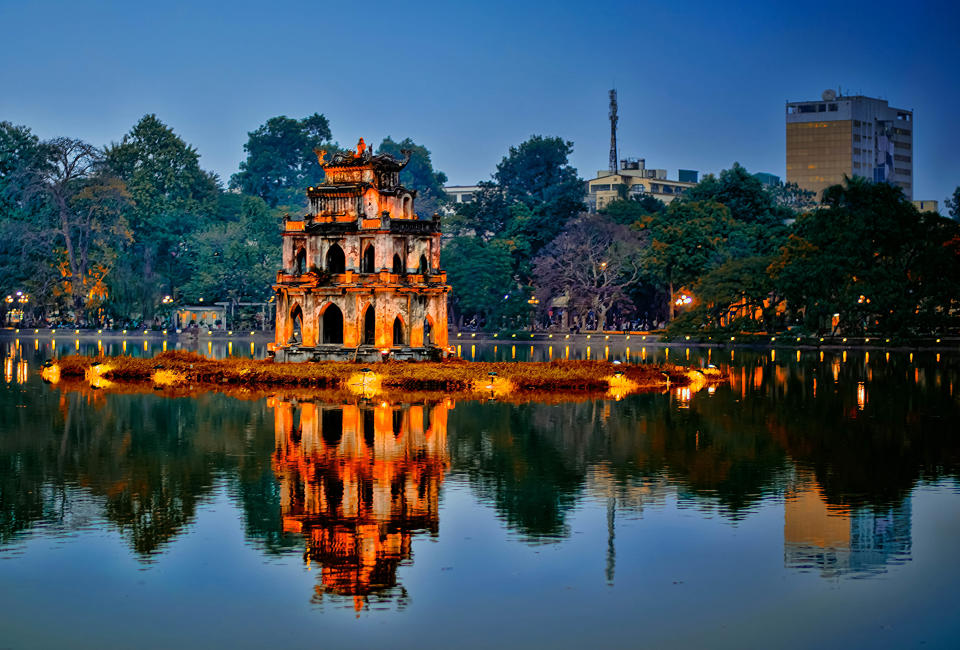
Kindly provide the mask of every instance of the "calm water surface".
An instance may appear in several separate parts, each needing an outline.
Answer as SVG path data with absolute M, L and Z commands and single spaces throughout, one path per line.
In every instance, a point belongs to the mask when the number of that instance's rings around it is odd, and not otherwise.
M 3 341 L 0 390 L 0 647 L 324 647 L 386 643 L 394 647 L 956 647 L 960 626 L 958 543 L 960 536 L 960 357 L 951 353 L 775 351 L 669 349 L 669 361 L 730 367 L 731 385 L 693 393 L 682 389 L 609 401 L 530 403 L 359 400 L 340 404 L 282 394 L 241 400 L 217 393 L 175 398 L 153 393 L 117 393 L 42 384 L 36 371 L 54 352 L 50 340 Z M 563 358 L 565 345 L 457 342 L 464 358 Z M 588 355 L 641 363 L 666 360 L 666 349 L 599 340 Z M 240 340 L 211 343 L 210 354 L 262 355 Z M 161 344 L 130 339 L 127 354 L 152 355 Z M 93 345 L 57 340 L 58 355 Z M 570 358 L 586 358 L 584 345 L 571 347 Z

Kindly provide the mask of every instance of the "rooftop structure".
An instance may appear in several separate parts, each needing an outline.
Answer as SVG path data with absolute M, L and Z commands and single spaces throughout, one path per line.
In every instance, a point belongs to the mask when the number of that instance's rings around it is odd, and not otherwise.
M 618 171 L 599 170 L 596 177 L 587 181 L 587 204 L 591 211 L 603 209 L 610 201 L 644 195 L 650 195 L 668 204 L 696 184 L 697 172 L 693 170 L 681 170 L 687 180 L 668 180 L 666 169 L 646 169 L 645 159 L 622 159 Z
M 901 187 L 907 200 L 913 199 L 913 111 L 890 107 L 887 101 L 863 96 L 844 96 L 832 90 L 826 90 L 819 101 L 787 102 L 786 107 L 786 157 L 787 183 L 795 183 L 801 188 L 815 192 L 818 200 L 826 187 L 843 182 L 844 177 L 863 177 L 876 182 L 888 182 Z
M 419 219 L 412 208 L 416 192 L 399 185 L 399 171 L 409 162 L 384 154 L 374 155 L 360 139 L 356 152 L 338 153 L 326 161 L 326 151 L 314 151 L 327 176 L 323 185 L 308 188 L 309 214 L 284 220 L 281 269 L 274 287 L 277 305 L 276 337 L 272 350 L 279 361 L 354 359 L 372 361 L 388 356 L 399 359 L 424 359 L 441 357 L 447 346 L 446 275 L 440 268 L 440 218 Z

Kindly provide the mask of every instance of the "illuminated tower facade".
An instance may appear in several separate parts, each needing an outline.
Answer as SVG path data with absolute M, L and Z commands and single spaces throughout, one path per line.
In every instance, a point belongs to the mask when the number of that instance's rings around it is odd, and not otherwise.
M 400 185 L 399 174 L 410 158 L 398 160 L 387 154 L 374 155 L 361 138 L 355 152 L 337 153 L 327 162 L 325 150 L 315 151 L 326 176 L 324 184 L 308 188 L 309 212 L 304 217 L 284 219 L 282 265 L 275 287 L 277 306 L 276 337 L 271 349 L 278 361 L 297 361 L 351 359 L 373 361 L 385 357 L 419 360 L 442 357 L 447 347 L 446 274 L 440 268 L 440 216 L 421 220 L 414 211 L 415 192 Z

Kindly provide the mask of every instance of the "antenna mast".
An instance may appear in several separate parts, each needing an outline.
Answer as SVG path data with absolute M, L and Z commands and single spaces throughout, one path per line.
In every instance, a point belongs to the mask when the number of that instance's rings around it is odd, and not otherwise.
M 609 171 L 613 173 L 617 172 L 617 161 L 618 163 L 616 134 L 618 121 L 617 110 L 617 90 L 612 88 L 609 92 L 610 105 L 609 112 L 609 117 L 611 125 L 611 135 L 609 161 Z

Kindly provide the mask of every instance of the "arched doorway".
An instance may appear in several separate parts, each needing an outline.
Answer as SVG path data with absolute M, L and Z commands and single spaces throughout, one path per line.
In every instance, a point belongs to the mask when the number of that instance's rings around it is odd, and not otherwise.
M 334 304 L 330 304 L 323 312 L 322 321 L 322 342 L 325 344 L 343 344 L 343 315 L 341 310 Z
M 393 256 L 393 265 L 392 272 L 395 274 L 402 274 L 404 271 L 404 266 L 401 258 L 398 253 Z
M 419 260 L 418 271 L 421 274 L 427 274 L 429 270 L 428 262 L 425 255 L 421 255 Z
M 302 342 L 302 333 L 303 313 L 299 304 L 295 304 L 290 313 L 290 335 L 288 339 L 288 344 L 293 344 Z
M 375 335 L 375 311 L 373 305 L 369 305 L 365 311 L 363 323 L 363 344 L 370 345 L 374 345 L 376 340 Z
M 341 274 L 345 272 L 345 254 L 341 247 L 337 244 L 333 244 L 327 251 L 325 262 L 325 267 L 328 272 L 332 274 Z
M 298 251 L 295 257 L 295 266 L 294 270 L 296 275 L 303 275 L 306 271 L 306 250 L 302 246 Z
M 393 328 L 393 346 L 400 346 L 404 344 L 404 331 L 403 322 L 399 315 L 394 319 Z
M 373 245 L 371 243 L 364 251 L 361 263 L 361 273 L 374 273 L 375 257 L 375 250 Z
M 423 339 L 425 347 L 432 345 L 432 325 L 429 318 L 425 318 L 423 328 Z

